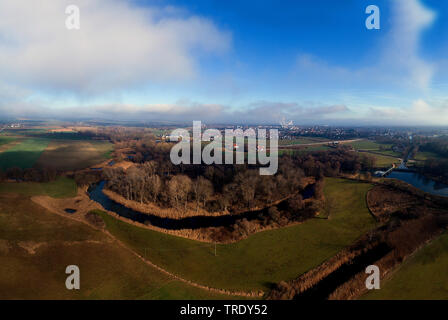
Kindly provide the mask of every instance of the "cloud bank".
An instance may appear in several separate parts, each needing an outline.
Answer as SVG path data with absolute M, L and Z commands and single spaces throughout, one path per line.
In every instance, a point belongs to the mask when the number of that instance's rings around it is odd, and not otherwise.
M 379 48 L 372 47 L 372 52 L 379 52 L 371 58 L 364 68 L 349 68 L 331 64 L 310 54 L 302 53 L 297 56 L 296 67 L 297 73 L 313 81 L 327 81 L 334 85 L 362 83 L 373 87 L 384 86 L 404 87 L 421 90 L 425 90 L 430 87 L 436 68 L 434 64 L 424 60 L 420 54 L 420 43 L 423 32 L 431 26 L 436 18 L 436 13 L 422 5 L 419 0 L 393 0 L 391 4 L 391 24 L 389 29 L 382 28 L 382 30 L 368 32 L 385 32 L 384 37 Z
M 3 81 L 20 86 L 42 90 L 80 94 L 98 93 L 148 84 L 191 79 L 195 77 L 198 67 L 198 62 L 194 53 L 209 53 L 220 54 L 227 51 L 231 46 L 231 35 L 215 26 L 212 21 L 198 16 L 184 14 L 180 11 L 170 7 L 162 9 L 135 7 L 121 0 L 47 0 L 41 1 L 16 0 L 12 1 L 0 1 L 0 77 Z M 80 10 L 81 30 L 68 30 L 65 25 L 66 16 L 65 9 L 68 4 L 77 5 Z

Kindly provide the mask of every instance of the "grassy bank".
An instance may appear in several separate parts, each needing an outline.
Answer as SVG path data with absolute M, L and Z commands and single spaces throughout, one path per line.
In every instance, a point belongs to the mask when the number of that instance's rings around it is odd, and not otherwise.
M 0 194 L 0 299 L 225 299 L 233 298 L 211 293 L 171 279 L 157 270 L 147 265 L 127 250 L 112 241 L 103 233 L 78 222 L 51 213 L 33 203 L 26 195 Z M 66 278 L 65 267 L 75 264 L 81 269 L 81 290 L 66 290 L 65 283 Z
M 405 299 L 409 300 L 420 299 L 448 299 L 448 234 L 446 233 L 419 251 L 402 265 L 390 279 L 381 284 L 381 289 L 372 291 L 365 295 L 362 299 Z
M 130 247 L 156 264 L 187 279 L 213 287 L 240 290 L 268 290 L 272 284 L 284 280 L 290 280 L 323 262 L 351 243 L 362 234 L 374 226 L 374 221 L 367 209 L 365 201 L 366 193 L 372 185 L 339 179 L 327 179 L 324 192 L 330 203 L 329 207 L 330 219 L 312 219 L 300 225 L 262 232 L 234 244 L 217 245 L 217 255 L 214 254 L 214 246 L 137 227 L 118 220 L 104 213 L 97 212 L 103 217 L 110 232 Z

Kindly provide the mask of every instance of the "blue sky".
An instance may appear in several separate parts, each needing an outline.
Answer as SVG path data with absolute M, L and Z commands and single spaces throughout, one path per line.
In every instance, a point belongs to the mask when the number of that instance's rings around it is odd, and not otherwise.
M 218 122 L 275 123 L 284 118 L 293 120 L 299 124 L 357 124 L 442 125 L 448 123 L 448 16 L 448 2 L 432 0 L 339 0 L 266 1 L 204 0 L 191 1 L 177 0 L 108 0 L 46 0 L 44 5 L 32 6 L 26 0 L 7 1 L 0 5 L 0 107 L 5 115 L 16 116 L 92 117 L 114 119 L 161 120 Z M 76 31 L 64 29 L 64 8 L 68 3 L 80 7 L 81 29 Z M 380 7 L 381 30 L 366 30 L 364 9 L 371 3 Z

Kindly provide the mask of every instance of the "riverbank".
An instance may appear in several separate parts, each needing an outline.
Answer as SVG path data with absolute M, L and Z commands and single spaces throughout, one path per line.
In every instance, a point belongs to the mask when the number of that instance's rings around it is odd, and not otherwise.
M 141 255 L 175 274 L 207 286 L 232 290 L 259 290 L 268 291 L 273 283 L 294 278 L 318 265 L 336 254 L 345 247 L 351 244 L 359 237 L 375 225 L 374 220 L 366 208 L 365 195 L 371 185 L 331 178 L 325 181 L 324 190 L 325 196 L 332 200 L 330 219 L 312 218 L 298 224 L 256 233 L 242 240 L 227 244 L 216 244 L 216 250 L 214 244 L 206 244 L 136 227 L 104 214 L 108 230 Z
M 115 202 L 133 210 L 150 215 L 158 216 L 162 218 L 179 219 L 190 217 L 216 217 L 230 215 L 236 216 L 237 215 L 242 215 L 249 212 L 261 211 L 277 205 L 297 195 L 298 194 L 292 194 L 277 200 L 271 202 L 267 205 L 263 206 L 257 206 L 242 210 L 231 211 L 227 210 L 210 212 L 200 207 L 198 209 L 196 203 L 192 202 L 188 202 L 185 208 L 175 208 L 171 207 L 167 208 L 161 207 L 155 203 L 151 202 L 147 202 L 141 203 L 137 201 L 126 199 L 121 195 L 105 187 L 102 191 L 105 195 Z M 305 190 L 316 182 L 314 177 L 305 177 L 300 185 L 300 189 Z
M 425 193 L 403 182 L 396 180 L 381 180 L 369 191 L 366 197 L 366 201 L 370 211 L 377 218 L 379 225 L 376 229 L 366 234 L 352 245 L 327 261 L 293 281 L 279 283 L 275 289 L 267 296 L 272 299 L 297 299 L 304 298 L 337 299 L 356 299 L 366 292 L 364 281 L 366 276 L 363 269 L 356 266 L 362 260 L 365 265 L 374 264 L 380 266 L 382 278 L 386 278 L 401 262 L 446 230 L 448 212 L 447 199 Z

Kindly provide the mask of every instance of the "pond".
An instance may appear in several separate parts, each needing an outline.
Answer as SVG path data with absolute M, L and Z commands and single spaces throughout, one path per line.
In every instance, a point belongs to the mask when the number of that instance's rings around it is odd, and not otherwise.
M 133 210 L 114 201 L 102 192 L 105 185 L 106 181 L 103 181 L 98 184 L 91 186 L 88 191 L 90 199 L 91 199 L 101 204 L 106 210 L 114 212 L 121 216 L 140 223 L 148 223 L 154 226 L 170 230 L 193 229 L 213 227 L 229 226 L 234 225 L 238 220 L 246 219 L 249 221 L 259 219 L 260 214 L 263 214 L 264 210 L 254 211 L 244 213 L 236 215 L 208 216 L 196 216 L 177 219 L 160 217 L 156 215 L 148 214 Z M 304 199 L 312 197 L 313 195 L 314 185 L 310 185 L 301 193 Z
M 448 185 L 440 183 L 428 178 L 421 174 L 416 172 L 406 171 L 392 171 L 386 178 L 392 178 L 400 180 L 406 182 L 419 189 L 426 192 L 434 195 L 443 196 L 448 196 Z

